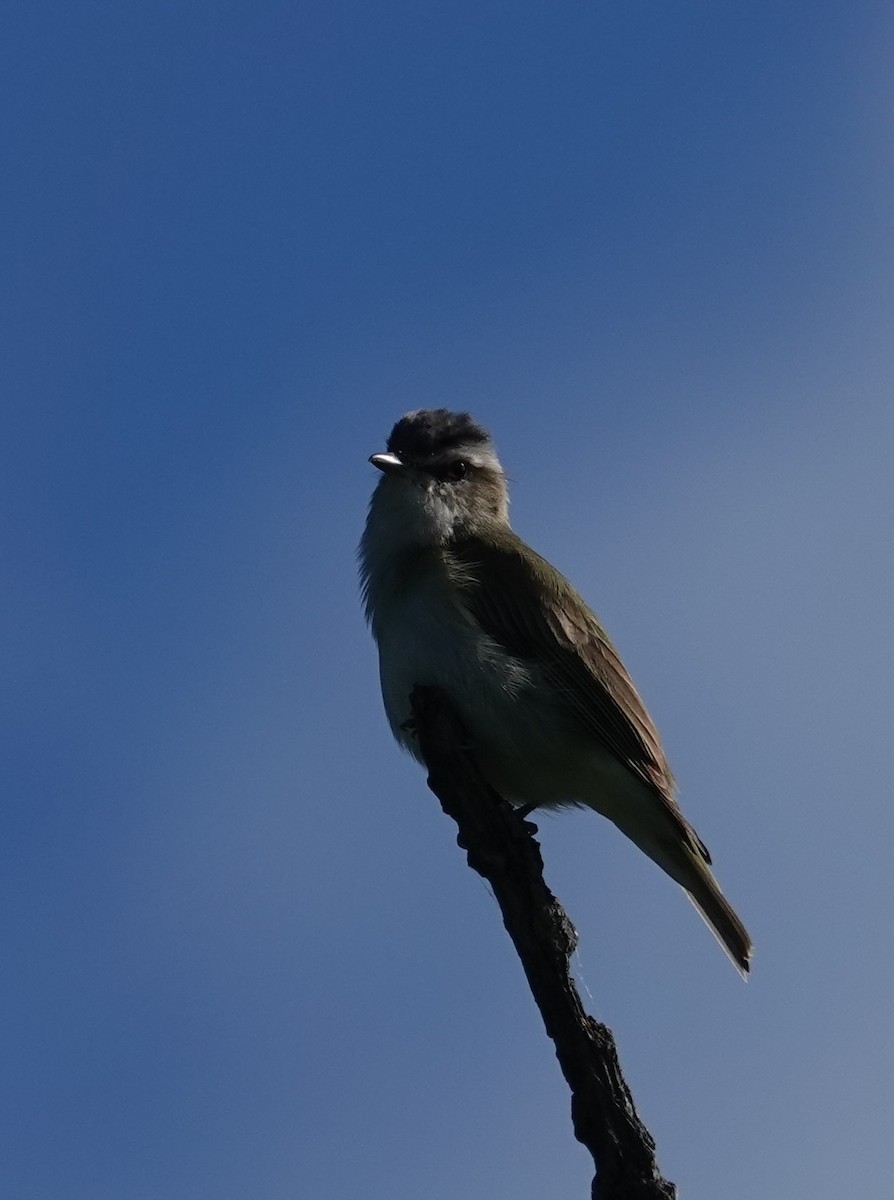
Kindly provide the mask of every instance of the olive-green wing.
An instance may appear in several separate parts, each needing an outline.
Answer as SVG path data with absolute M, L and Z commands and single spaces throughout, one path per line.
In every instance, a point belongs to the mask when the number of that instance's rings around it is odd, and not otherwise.
M 516 658 L 535 660 L 553 687 L 561 692 L 581 725 L 656 792 L 687 831 L 691 832 L 675 801 L 673 780 L 656 730 L 620 658 L 596 618 L 579 595 L 560 574 L 509 531 L 502 531 L 493 539 L 471 537 L 451 547 L 449 558 L 454 578 L 462 589 L 464 606 L 478 625 Z

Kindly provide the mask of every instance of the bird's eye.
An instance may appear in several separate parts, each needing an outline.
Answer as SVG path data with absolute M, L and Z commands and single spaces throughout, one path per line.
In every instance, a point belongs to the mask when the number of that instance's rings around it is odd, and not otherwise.
M 467 463 L 463 460 L 456 460 L 446 465 L 438 468 L 433 471 L 434 476 L 439 480 L 445 482 L 455 482 L 463 479 L 467 475 L 468 467 Z

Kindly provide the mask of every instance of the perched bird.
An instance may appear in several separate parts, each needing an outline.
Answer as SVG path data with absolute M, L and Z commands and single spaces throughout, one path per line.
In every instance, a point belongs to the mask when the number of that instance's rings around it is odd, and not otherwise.
M 476 763 L 489 783 L 512 804 L 530 809 L 586 805 L 609 819 L 688 893 L 743 976 L 749 969 L 752 944 L 746 929 L 721 892 L 710 868 L 710 854 L 677 805 L 674 782 L 655 728 L 618 655 L 593 612 L 559 572 L 518 537 L 509 525 L 506 478 L 487 431 L 467 414 L 440 409 L 408 413 L 394 425 L 385 451 L 368 460 L 383 473 L 374 491 L 359 552 L 365 609 L 378 647 L 384 705 L 395 739 L 418 760 L 421 756 L 412 731 L 410 697 L 416 685 L 440 688 L 455 706 L 469 733 Z

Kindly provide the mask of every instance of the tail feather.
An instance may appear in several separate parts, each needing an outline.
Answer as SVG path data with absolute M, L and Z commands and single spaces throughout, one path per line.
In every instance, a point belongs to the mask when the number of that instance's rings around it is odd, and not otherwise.
M 747 978 L 753 948 L 750 936 L 734 910 L 721 891 L 698 839 L 693 835 L 686 838 L 636 839 L 641 848 L 669 875 L 680 884 L 725 951 L 743 979 Z
M 683 884 L 686 893 L 719 941 L 743 979 L 747 979 L 753 947 L 751 939 L 743 924 L 721 891 L 709 868 L 705 865 L 695 863 L 698 877 Z

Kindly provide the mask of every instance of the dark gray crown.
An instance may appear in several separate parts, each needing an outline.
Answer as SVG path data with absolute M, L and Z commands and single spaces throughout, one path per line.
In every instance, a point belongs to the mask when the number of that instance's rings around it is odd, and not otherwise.
M 488 444 L 490 440 L 488 432 L 467 413 L 458 413 L 443 409 L 413 411 L 402 417 L 394 426 L 388 439 L 387 450 L 400 456 L 412 459 L 422 459 L 438 455 L 461 446 Z

